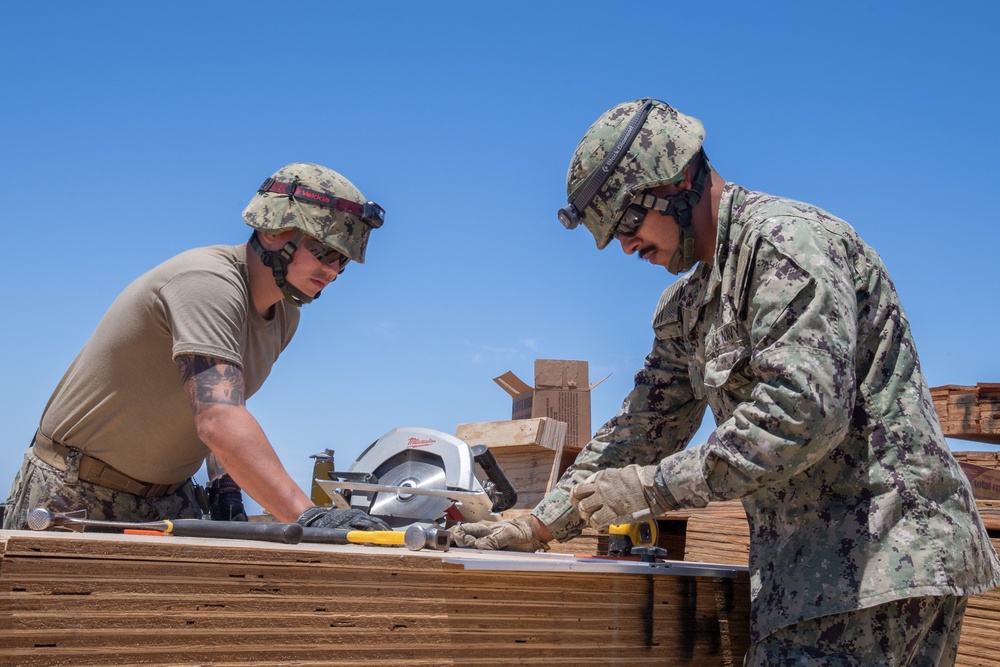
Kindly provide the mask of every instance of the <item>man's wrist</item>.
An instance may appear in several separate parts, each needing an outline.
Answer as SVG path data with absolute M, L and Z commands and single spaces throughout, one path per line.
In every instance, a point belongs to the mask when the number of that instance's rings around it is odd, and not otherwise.
M 654 495 L 656 503 L 660 509 L 660 512 L 673 510 L 678 507 L 678 503 L 669 489 L 659 466 L 656 466 L 656 470 L 653 477 L 653 483 L 649 488 L 649 492 Z
M 313 506 L 302 512 L 296 520 L 295 522 L 307 527 L 328 512 L 328 508 L 317 506 Z
M 534 531 L 540 541 L 547 543 L 554 539 L 551 533 L 546 525 L 533 515 L 529 515 L 531 521 L 534 528 Z

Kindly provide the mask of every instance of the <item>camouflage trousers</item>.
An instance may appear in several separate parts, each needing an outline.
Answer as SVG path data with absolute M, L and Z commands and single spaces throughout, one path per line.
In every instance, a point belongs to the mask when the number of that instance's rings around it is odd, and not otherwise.
M 955 663 L 962 622 L 969 597 L 943 596 L 908 598 L 851 612 L 826 616 L 787 626 L 751 645 L 744 662 L 744 667 L 949 667 Z
M 22 465 L 13 482 L 7 501 L 2 528 L 9 530 L 22 530 L 27 528 L 27 515 L 31 509 L 42 507 L 54 513 L 86 509 L 88 519 L 131 522 L 159 521 L 164 519 L 201 518 L 202 511 L 197 501 L 194 483 L 189 480 L 171 495 L 147 498 L 115 490 L 78 479 L 79 466 L 78 457 L 70 455 L 66 459 L 66 470 L 61 470 L 43 461 L 29 448 L 24 458 Z

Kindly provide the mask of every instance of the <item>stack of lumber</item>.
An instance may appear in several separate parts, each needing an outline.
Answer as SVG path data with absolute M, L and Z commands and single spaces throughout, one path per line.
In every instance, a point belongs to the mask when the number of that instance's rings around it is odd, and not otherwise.
M 947 385 L 931 388 L 932 399 L 940 421 L 945 437 L 1000 444 L 1000 383 L 979 383 L 975 386 Z
M 718 576 L 619 573 L 619 562 L 587 560 L 608 571 L 518 571 L 519 558 L 577 563 L 585 561 L 562 555 L 453 550 L 447 552 L 353 545 L 298 545 L 172 537 L 0 531 L 0 664 L 23 667 L 117 665 L 469 665 L 739 665 L 748 644 L 749 580 L 745 569 Z M 477 559 L 486 569 L 470 568 L 464 561 Z
M 460 424 L 456 430 L 456 436 L 471 446 L 487 445 L 517 492 L 518 500 L 512 509 L 532 509 L 554 486 L 562 474 L 575 458 L 580 449 L 566 445 L 567 423 L 554 419 L 541 417 L 537 418 Z M 476 469 L 479 479 L 485 478 L 481 470 Z

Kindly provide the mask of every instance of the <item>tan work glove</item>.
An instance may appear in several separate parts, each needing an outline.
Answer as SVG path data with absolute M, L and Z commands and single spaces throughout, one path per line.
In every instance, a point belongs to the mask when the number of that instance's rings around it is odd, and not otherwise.
M 648 516 L 654 517 L 673 508 L 660 488 L 654 482 L 657 465 L 643 466 L 633 464 L 620 468 L 611 468 L 599 471 L 573 487 L 570 500 L 580 516 L 594 528 L 603 529 L 614 523 L 627 523 Z
M 541 550 L 548 550 L 546 543 L 541 540 L 530 515 L 525 515 L 510 519 L 493 522 L 461 523 L 450 530 L 453 544 L 458 547 L 475 548 L 485 550 L 506 550 L 526 552 L 533 552 Z

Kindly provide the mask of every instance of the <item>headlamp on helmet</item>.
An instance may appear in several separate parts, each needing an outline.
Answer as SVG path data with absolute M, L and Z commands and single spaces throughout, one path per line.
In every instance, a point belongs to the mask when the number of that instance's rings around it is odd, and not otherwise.
M 652 100 L 645 99 L 642 106 L 630 121 L 622 133 L 611 151 L 607 154 L 599 167 L 590 174 L 576 195 L 570 198 L 567 206 L 560 209 L 557 215 L 564 227 L 571 230 L 577 227 L 584 217 L 583 213 L 590 204 L 597 193 L 605 184 L 628 150 L 646 119 L 653 105 Z
M 699 152 L 704 138 L 704 131 L 700 120 L 680 113 L 662 101 L 645 98 L 616 105 L 604 113 L 588 130 L 577 147 L 567 173 L 568 205 L 559 211 L 559 218 L 563 225 L 571 229 L 581 224 L 592 233 L 599 249 L 605 248 L 612 240 L 620 220 L 636 195 L 676 181 Z

